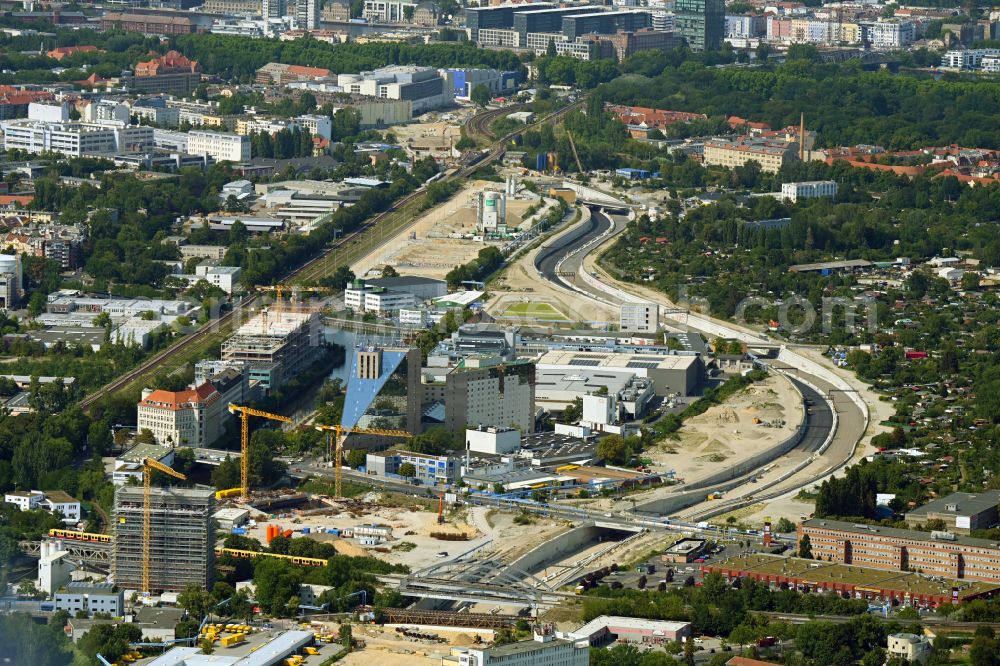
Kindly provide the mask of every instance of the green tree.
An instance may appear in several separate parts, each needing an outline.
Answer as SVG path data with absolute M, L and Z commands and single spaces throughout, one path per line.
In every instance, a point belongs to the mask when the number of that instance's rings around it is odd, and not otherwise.
M 799 542 L 798 555 L 799 557 L 807 559 L 812 559 L 813 557 L 811 546 L 811 542 L 808 534 L 804 534 Z
M 381 270 L 381 278 L 387 278 L 398 277 L 399 273 L 392 265 L 386 264 Z
M 352 636 L 352 627 L 350 623 L 345 623 L 340 626 L 339 636 L 342 646 L 349 652 L 351 651 L 353 643 Z
M 778 521 L 775 527 L 776 531 L 780 533 L 789 533 L 795 531 L 795 525 L 788 519 L 782 516 Z
M 207 590 L 195 585 L 189 585 L 178 597 L 178 604 L 183 608 L 194 618 L 199 619 L 205 617 L 213 604 L 211 596 Z
M 492 97 L 491 93 L 488 87 L 483 84 L 479 84 L 472 89 L 470 96 L 471 101 L 479 107 L 484 108 L 488 105 Z
M 684 655 L 683 659 L 685 666 L 695 666 L 695 657 L 694 642 L 692 637 L 689 637 L 684 644 Z
M 615 434 L 605 437 L 599 441 L 596 450 L 598 457 L 613 464 L 620 465 L 628 463 L 631 458 L 632 452 L 625 439 L 620 435 Z
M 366 461 L 367 451 L 364 449 L 351 449 L 347 455 L 347 462 L 348 466 L 355 470 L 366 465 Z
M 416 471 L 415 466 L 411 463 L 404 463 L 400 465 L 400 466 L 398 471 L 399 475 L 405 478 L 411 478 L 416 476 Z

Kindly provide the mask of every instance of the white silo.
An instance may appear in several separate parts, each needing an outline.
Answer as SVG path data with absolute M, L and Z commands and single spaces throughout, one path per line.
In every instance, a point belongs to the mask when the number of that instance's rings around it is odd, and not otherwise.
M 506 234 L 506 195 L 500 192 L 492 191 L 480 192 L 480 198 L 478 228 L 485 234 Z

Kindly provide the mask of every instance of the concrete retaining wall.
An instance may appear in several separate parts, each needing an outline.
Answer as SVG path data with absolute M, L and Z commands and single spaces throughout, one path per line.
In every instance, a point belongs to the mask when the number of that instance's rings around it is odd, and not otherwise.
M 542 568 L 554 560 L 563 558 L 573 552 L 580 550 L 586 546 L 593 545 L 602 534 L 606 533 L 606 529 L 592 523 L 588 523 L 572 529 L 542 543 L 535 548 L 515 560 L 510 566 L 519 570 L 530 573 Z

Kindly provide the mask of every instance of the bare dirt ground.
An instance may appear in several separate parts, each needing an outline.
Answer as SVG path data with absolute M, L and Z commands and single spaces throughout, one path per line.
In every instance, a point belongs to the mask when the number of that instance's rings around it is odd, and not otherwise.
M 814 504 L 791 497 L 782 497 L 769 500 L 765 503 L 757 503 L 740 510 L 742 514 L 737 516 L 737 521 L 756 526 L 761 524 L 767 519 L 775 522 L 784 517 L 794 523 L 799 523 L 802 516 L 809 517 L 814 511 Z M 728 514 L 723 514 L 712 519 L 712 522 L 719 524 L 724 523 Z
M 293 512 L 269 521 L 262 521 L 247 531 L 247 536 L 265 543 L 267 524 L 276 524 L 284 530 L 291 529 L 294 537 L 306 536 L 334 546 L 339 553 L 350 556 L 371 556 L 395 564 L 404 564 L 416 570 L 435 562 L 447 560 L 438 553 L 447 552 L 452 557 L 475 547 L 489 544 L 488 551 L 501 554 L 506 559 L 513 559 L 542 541 L 567 529 L 565 521 L 538 519 L 533 525 L 514 525 L 512 514 L 495 512 L 483 507 L 462 508 L 446 511 L 446 522 L 442 525 L 437 524 L 437 512 L 411 508 L 383 506 L 381 493 L 369 493 L 364 509 L 338 510 L 332 507 L 320 515 L 298 515 Z M 324 532 L 328 528 L 343 528 L 372 524 L 392 526 L 392 539 L 376 546 L 361 545 L 354 539 L 346 539 Z M 434 537 L 431 533 L 463 533 L 468 539 L 457 541 L 444 540 Z M 303 528 L 309 529 L 309 533 L 303 533 Z
M 749 457 L 791 436 L 801 423 L 804 416 L 801 397 L 788 380 L 778 375 L 773 375 L 733 396 L 723 405 L 714 406 L 703 414 L 687 419 L 677 438 L 665 440 L 646 453 L 652 458 L 654 468 L 676 471 L 677 476 L 691 482 L 715 472 L 734 461 Z
M 472 260 L 487 244 L 469 239 L 449 238 L 450 234 L 476 234 L 476 196 L 485 189 L 502 189 L 504 184 L 487 181 L 475 181 L 468 184 L 449 200 L 423 213 L 399 233 L 379 248 L 353 263 L 351 269 L 358 277 L 388 264 L 394 266 L 400 273 L 441 279 L 454 267 Z M 520 225 L 526 212 L 537 200 L 509 197 L 507 201 L 507 218 L 509 228 Z
M 352 636 L 365 642 L 365 647 L 349 654 L 338 663 L 357 666 L 370 666 L 374 664 L 389 666 L 406 666 L 415 665 L 438 666 L 441 662 L 441 658 L 449 654 L 452 647 L 467 647 L 475 644 L 475 636 L 479 635 L 483 640 L 492 640 L 492 631 L 467 628 L 457 628 L 453 630 L 434 628 L 422 629 L 420 633 L 433 634 L 439 637 L 440 641 L 411 638 L 403 635 L 392 627 L 352 624 Z M 331 624 L 334 633 L 339 632 L 339 625 Z

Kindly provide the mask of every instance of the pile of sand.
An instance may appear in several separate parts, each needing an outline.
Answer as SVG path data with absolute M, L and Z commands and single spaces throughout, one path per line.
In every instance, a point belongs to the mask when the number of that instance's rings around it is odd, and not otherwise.
M 335 548 L 339 554 L 354 557 L 363 557 L 369 554 L 362 548 L 346 540 L 341 539 L 332 542 Z

